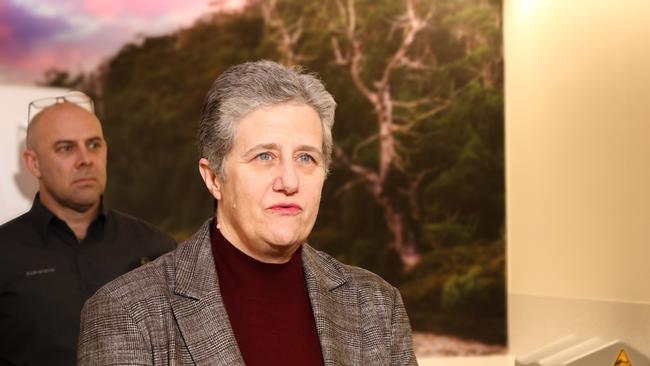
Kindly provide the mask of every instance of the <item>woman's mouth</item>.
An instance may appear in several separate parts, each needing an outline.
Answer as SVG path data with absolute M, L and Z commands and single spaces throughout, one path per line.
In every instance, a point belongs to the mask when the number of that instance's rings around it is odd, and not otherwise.
M 295 215 L 299 214 L 302 210 L 302 208 L 300 205 L 293 203 L 280 203 L 272 205 L 268 208 L 271 212 L 283 215 Z

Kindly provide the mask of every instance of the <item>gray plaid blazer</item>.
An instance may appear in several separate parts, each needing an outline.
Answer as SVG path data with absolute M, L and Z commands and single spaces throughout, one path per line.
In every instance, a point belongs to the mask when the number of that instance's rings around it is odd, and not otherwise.
M 208 220 L 195 235 L 173 251 L 152 262 L 122 276 L 106 285 L 87 301 L 82 311 L 78 355 L 78 365 L 244 365 L 221 296 L 211 251 Z M 304 244 L 302 252 L 303 265 L 310 300 L 321 345 L 322 353 L 326 365 L 417 365 L 413 351 L 409 321 L 399 291 L 377 276 L 360 268 L 344 265 L 324 253 Z

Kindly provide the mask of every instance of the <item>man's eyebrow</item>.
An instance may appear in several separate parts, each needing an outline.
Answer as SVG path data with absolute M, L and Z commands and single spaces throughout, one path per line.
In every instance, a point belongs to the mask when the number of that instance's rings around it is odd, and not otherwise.
M 102 140 L 102 137 L 98 135 L 94 135 L 96 136 L 92 136 L 84 138 L 83 137 L 83 141 L 96 140 Z M 75 139 L 68 139 L 62 138 L 64 139 L 56 140 L 55 143 L 64 142 L 74 142 L 77 140 Z
M 60 140 L 56 140 L 54 143 L 54 145 L 67 144 L 73 144 L 77 142 L 73 140 L 62 139 Z
M 76 144 L 77 142 L 76 140 L 68 139 L 59 139 L 61 140 L 57 140 L 52 144 L 55 146 L 63 144 Z M 102 137 L 100 136 L 93 136 L 85 139 L 84 138 L 84 142 L 99 141 L 103 141 Z

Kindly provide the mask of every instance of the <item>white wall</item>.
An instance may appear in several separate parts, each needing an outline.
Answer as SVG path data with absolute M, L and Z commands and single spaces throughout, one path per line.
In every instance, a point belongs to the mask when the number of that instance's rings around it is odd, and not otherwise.
M 7 85 L 0 85 L 0 203 L 0 224 L 5 222 L 29 210 L 38 185 L 36 181 L 24 167 L 21 160 L 24 148 L 28 106 L 29 102 L 35 99 L 46 97 L 64 95 L 66 89 L 29 86 Z
M 511 353 L 520 354 L 567 334 L 596 335 L 626 339 L 646 354 L 650 354 L 650 243 L 650 0 L 505 0 L 506 138 L 509 322 Z
M 513 365 L 512 355 L 522 355 L 568 334 L 626 340 L 646 355 L 650 355 L 650 204 L 650 0 L 504 0 L 507 218 L 509 325 L 510 356 L 447 359 L 433 358 L 422 360 L 421 365 Z

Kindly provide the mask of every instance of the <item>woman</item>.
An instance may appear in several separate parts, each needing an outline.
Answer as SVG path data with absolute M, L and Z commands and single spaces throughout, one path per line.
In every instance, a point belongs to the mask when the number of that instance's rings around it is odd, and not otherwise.
M 128 364 L 273 365 L 415 365 L 409 322 L 399 292 L 379 277 L 363 269 L 345 265 L 305 243 L 316 220 L 321 193 L 331 157 L 335 102 L 316 77 L 267 61 L 261 61 L 232 66 L 215 81 L 205 100 L 199 130 L 200 172 L 208 190 L 218 202 L 216 217 L 208 220 L 194 236 L 173 252 L 120 278 L 101 289 L 87 303 L 83 311 L 78 360 L 80 365 Z

